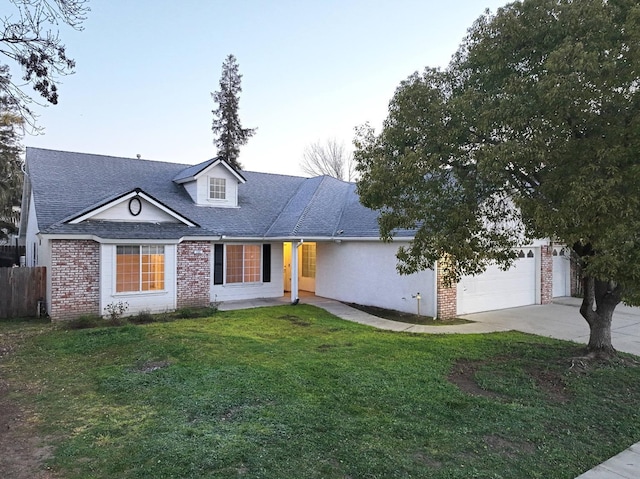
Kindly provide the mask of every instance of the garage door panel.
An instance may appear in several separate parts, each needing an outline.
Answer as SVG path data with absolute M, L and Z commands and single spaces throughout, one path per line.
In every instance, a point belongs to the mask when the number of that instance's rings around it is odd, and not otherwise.
M 569 250 L 566 248 L 557 246 L 553 248 L 552 256 L 553 278 L 553 297 L 569 296 L 571 294 L 570 289 L 570 257 Z
M 528 305 L 536 303 L 536 257 L 526 257 L 517 259 L 512 267 L 506 271 L 501 270 L 497 265 L 490 265 L 485 272 L 479 275 L 463 277 L 457 287 L 457 302 L 458 314 L 486 311 Z

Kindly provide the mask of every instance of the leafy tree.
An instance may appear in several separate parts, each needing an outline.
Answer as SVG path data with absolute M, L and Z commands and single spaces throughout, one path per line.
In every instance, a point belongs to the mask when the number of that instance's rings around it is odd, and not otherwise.
M 22 80 L 28 84 L 48 103 L 57 104 L 59 76 L 71 73 L 75 67 L 75 61 L 68 57 L 65 46 L 60 39 L 57 26 L 62 23 L 80 31 L 88 11 L 87 0 L 10 0 L 16 10 L 11 14 L 0 18 L 0 53 L 8 60 L 15 63 L 23 72 Z M 35 128 L 35 120 L 31 105 L 35 100 L 23 90 L 24 84 L 17 84 L 12 81 L 7 69 L 0 72 L 0 87 L 2 94 L 10 98 L 17 111 L 28 124 Z
M 6 239 L 10 233 L 15 233 L 19 215 L 15 208 L 20 205 L 23 176 L 21 169 L 22 164 L 20 143 L 22 135 L 23 118 L 18 113 L 19 109 L 13 102 L 12 98 L 5 96 L 0 96 L 0 240 Z
M 255 133 L 256 129 L 248 129 L 242 128 L 238 114 L 239 104 L 239 94 L 242 90 L 241 81 L 242 76 L 239 72 L 238 64 L 234 55 L 230 54 L 223 63 L 220 84 L 220 90 L 211 94 L 218 106 L 217 110 L 213 110 L 214 117 L 212 129 L 216 138 L 214 142 L 218 150 L 218 157 L 223 158 L 237 169 L 241 169 L 241 165 L 238 160 L 240 146 L 244 145 Z
M 479 273 L 492 261 L 507 268 L 513 259 L 513 247 L 535 238 L 549 237 L 572 247 L 581 267 L 585 294 L 580 311 L 590 326 L 588 349 L 593 355 L 612 355 L 611 322 L 614 309 L 620 301 L 640 305 L 640 68 L 640 7 L 636 0 L 524 0 L 485 14 L 475 22 L 446 70 L 427 69 L 422 75 L 414 74 L 400 85 L 390 103 L 389 114 L 379 135 L 367 126 L 361 127 L 356 138 L 356 157 L 362 177 L 357 186 L 364 205 L 381 210 L 380 223 L 382 239 L 390 240 L 397 228 L 416 228 L 415 240 L 409 246 L 398 250 L 399 271 L 408 273 L 433 266 L 435 261 L 445 257 L 447 279 L 457 281 L 462 275 Z
M 355 164 L 352 154 L 346 150 L 345 145 L 334 139 L 329 139 L 325 143 L 317 142 L 311 144 L 305 148 L 300 166 L 303 172 L 312 176 L 328 175 L 341 180 L 350 181 L 355 180 Z

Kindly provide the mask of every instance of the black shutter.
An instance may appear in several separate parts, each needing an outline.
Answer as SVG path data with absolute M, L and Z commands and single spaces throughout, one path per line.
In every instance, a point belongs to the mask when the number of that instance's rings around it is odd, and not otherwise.
M 271 244 L 263 244 L 263 259 L 262 257 L 263 265 L 263 270 L 262 272 L 263 282 L 267 283 L 271 281 Z
M 224 244 L 214 244 L 214 285 L 223 284 L 223 276 L 224 254 Z

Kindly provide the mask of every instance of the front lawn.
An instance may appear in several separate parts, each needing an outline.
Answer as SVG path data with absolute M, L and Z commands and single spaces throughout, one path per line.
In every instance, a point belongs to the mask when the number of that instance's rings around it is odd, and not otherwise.
M 0 377 L 7 383 L 4 400 L 20 406 L 40 435 L 55 447 L 47 465 L 61 478 L 374 478 L 572 478 L 640 440 L 640 370 L 630 358 L 597 365 L 571 360 L 582 353 L 577 345 L 518 333 L 478 335 L 415 335 L 382 331 L 343 321 L 313 306 L 297 305 L 217 313 L 209 318 L 96 329 L 62 330 L 40 325 L 0 322 L 0 346 L 18 338 L 0 361 Z

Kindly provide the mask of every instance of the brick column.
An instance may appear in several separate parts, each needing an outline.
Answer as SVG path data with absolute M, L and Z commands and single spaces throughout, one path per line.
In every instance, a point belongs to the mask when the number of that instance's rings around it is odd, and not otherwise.
M 100 315 L 99 305 L 100 261 L 99 243 L 89 240 L 51 240 L 51 304 L 48 311 L 53 321 L 73 319 L 83 315 Z
M 443 280 L 443 262 L 447 260 L 443 259 L 437 263 L 436 277 L 437 287 L 437 318 L 443 320 L 456 318 L 457 314 L 457 284 L 447 285 Z
M 541 304 L 548 304 L 552 302 L 553 290 L 553 259 L 552 254 L 553 246 L 549 245 L 545 246 L 544 245 L 540 247 L 541 253 L 541 296 Z
M 188 241 L 178 245 L 177 250 L 177 307 L 204 307 L 210 304 L 211 269 L 210 265 L 211 251 L 211 247 L 209 242 Z

